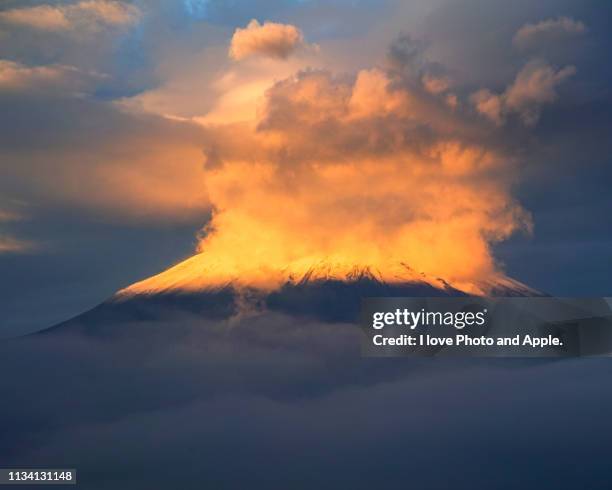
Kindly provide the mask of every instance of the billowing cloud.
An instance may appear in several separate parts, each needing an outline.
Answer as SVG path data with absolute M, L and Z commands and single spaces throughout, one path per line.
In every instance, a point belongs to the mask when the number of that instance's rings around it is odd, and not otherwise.
M 304 71 L 270 87 L 255 121 L 208 127 L 205 149 L 208 159 L 205 173 L 209 196 L 215 212 L 199 248 L 212 281 L 234 279 L 254 283 L 273 283 L 280 276 L 303 274 L 320 264 L 330 264 L 335 272 L 348 273 L 356 267 L 368 268 L 392 283 L 401 263 L 433 277 L 443 277 L 457 287 L 479 292 L 478 284 L 499 273 L 489 245 L 531 225 L 528 214 L 510 197 L 509 188 L 512 159 L 488 142 L 483 129 L 452 108 L 443 93 L 434 97 L 423 83 L 424 73 L 414 77 L 414 67 L 404 70 L 395 62 L 390 69 L 364 69 L 350 79 L 327 71 Z
M 525 125 L 530 126 L 535 125 L 540 117 L 542 106 L 555 101 L 557 97 L 556 87 L 565 80 L 576 72 L 575 66 L 569 66 L 556 70 L 544 61 L 534 60 L 525 65 L 517 75 L 513 83 L 501 94 L 495 94 L 487 89 L 480 90 L 472 95 L 471 99 L 477 111 L 497 125 L 503 124 L 509 114 L 517 114 Z
M 293 25 L 270 22 L 265 22 L 261 25 L 257 20 L 253 19 L 245 28 L 238 28 L 234 33 L 231 42 L 229 53 L 230 57 L 236 60 L 240 60 L 255 55 L 283 59 L 287 58 L 298 50 L 307 46 L 303 34 L 300 29 Z
M 504 122 L 503 115 L 504 108 L 503 103 L 503 97 L 495 94 L 487 89 L 482 89 L 471 95 L 471 100 L 478 112 L 499 126 Z
M 584 23 L 573 19 L 569 17 L 559 17 L 544 20 L 537 23 L 527 23 L 517 31 L 513 39 L 513 44 L 521 49 L 533 46 L 543 42 L 553 42 L 583 34 L 587 29 Z
M 197 212 L 206 220 L 209 203 L 204 184 L 214 196 L 215 218 L 199 250 L 222 250 L 222 244 L 243 228 L 252 239 L 234 258 L 221 254 L 210 256 L 262 267 L 268 246 L 276 268 L 286 259 L 297 272 L 316 260 L 329 258 L 380 265 L 387 275 L 390 269 L 378 257 L 406 258 L 416 270 L 451 275 L 455 281 L 472 282 L 498 270 L 490 245 L 527 225 L 528 218 L 510 194 L 514 159 L 495 145 L 495 135 L 484 119 L 467 114 L 465 86 L 490 87 L 495 83 L 481 73 L 498 74 L 498 66 L 464 71 L 489 81 L 474 86 L 461 70 L 429 71 L 410 66 L 417 76 L 371 60 L 382 46 L 368 41 L 368 54 L 354 53 L 354 38 L 327 40 L 319 64 L 349 75 L 336 76 L 329 71 L 306 71 L 293 78 L 289 74 L 312 64 L 301 56 L 266 55 L 241 64 L 227 60 L 227 31 L 205 23 L 193 23 L 193 29 L 171 29 L 161 22 L 143 25 L 142 38 L 108 44 L 127 47 L 120 57 L 115 51 L 109 63 L 123 71 L 132 64 L 134 53 L 142 48 L 143 57 L 154 64 L 155 80 L 147 79 L 135 90 L 119 83 L 111 90 L 98 91 L 106 97 L 131 95 L 145 87 L 158 113 L 188 119 L 201 114 L 206 127 L 202 137 L 190 123 L 117 112 L 106 101 L 12 101 L 23 105 L 5 116 L 0 186 L 7 193 L 27 195 L 42 203 L 76 208 L 97 213 L 113 221 L 118 215 L 168 217 Z M 45 78 L 30 63 L 57 62 L 80 67 L 98 58 L 89 44 L 70 59 L 65 44 L 36 51 L 30 46 L 22 59 L 15 50 L 3 57 L 23 60 L 16 71 L 32 79 Z M 529 114 L 532 101 L 539 108 L 545 103 L 540 91 L 513 90 L 508 102 L 504 96 L 504 84 L 486 96 L 489 116 L 503 122 L 512 114 Z M 406 67 L 411 50 L 395 49 L 395 63 Z M 297 16 L 290 22 L 311 33 L 315 24 Z M 56 37 L 22 28 L 20 37 Z M 555 68 L 549 90 L 556 94 L 560 76 Z M 219 57 L 201 58 L 203 51 L 217 47 Z M 268 73 L 260 77 L 248 72 L 252 64 Z M 469 57 L 470 48 L 457 41 L 453 45 Z M 208 167 L 202 172 L 202 145 L 208 158 Z M 380 66 L 350 75 L 354 67 Z M 63 8 L 84 3 L 46 3 Z M 229 263 L 227 270 L 239 270 L 242 264 Z M 253 101 L 261 101 L 259 115 L 255 113 Z M 172 98 L 158 91 L 173 88 Z M 269 89 L 273 79 L 285 81 Z M 381 23 L 386 38 L 391 29 Z M 510 84 L 512 75 L 500 74 Z M 16 115 L 22 123 L 12 125 Z M 282 209 L 291 216 L 278 216 Z M 107 66 L 94 67 L 106 73 Z
M 159 80 L 158 84 L 145 91 L 122 100 L 122 104 L 133 109 L 146 111 L 167 116 L 219 123 L 253 120 L 266 91 L 275 81 L 286 78 L 306 67 L 321 66 L 321 60 L 311 51 L 285 59 L 258 57 L 246 62 L 235 63 L 228 59 L 226 47 L 211 46 L 194 52 L 173 54 L 173 62 L 169 65 L 163 64 L 157 75 Z M 200 90 L 205 85 L 208 90 Z
M 108 0 L 83 0 L 76 3 L 70 3 L 57 5 L 49 4 L 11 9 L 0 12 L 0 21 L 5 23 L 37 30 L 54 32 L 78 30 L 97 30 L 105 26 L 125 26 L 133 24 L 139 19 L 140 13 L 137 7 L 123 2 Z
M 575 67 L 569 66 L 556 70 L 546 63 L 538 61 L 534 61 L 527 64 L 518 74 L 514 82 L 505 92 L 505 105 L 509 111 L 518 113 L 526 125 L 532 125 L 536 123 L 540 114 L 541 105 L 553 102 L 557 97 L 556 86 L 575 73 Z

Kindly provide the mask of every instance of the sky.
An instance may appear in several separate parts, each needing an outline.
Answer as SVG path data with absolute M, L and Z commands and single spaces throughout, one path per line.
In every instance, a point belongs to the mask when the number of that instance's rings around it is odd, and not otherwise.
M 605 21 L 610 9 L 596 1 L 482 2 L 473 0 L 406 2 L 386 0 L 278 1 L 19 1 L 3 0 L 0 5 L 0 336 L 11 336 L 48 327 L 92 307 L 128 284 L 156 273 L 201 250 L 233 275 L 270 277 L 268 263 L 289 265 L 298 273 L 314 261 L 331 256 L 343 266 L 373 264 L 386 272 L 396 260 L 406 260 L 419 271 L 442 276 L 469 289 L 486 277 L 503 273 L 542 291 L 558 296 L 601 296 L 610 294 L 609 265 L 612 261 L 610 130 L 612 126 L 611 70 L 607 62 L 611 41 Z

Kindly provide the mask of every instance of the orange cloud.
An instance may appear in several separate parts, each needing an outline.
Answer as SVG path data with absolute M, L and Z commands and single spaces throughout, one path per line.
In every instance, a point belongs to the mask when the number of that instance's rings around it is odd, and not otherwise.
M 305 42 L 304 37 L 300 29 L 293 25 L 270 22 L 265 22 L 261 25 L 257 20 L 252 19 L 246 28 L 237 28 L 232 38 L 229 53 L 230 57 L 236 60 L 240 60 L 253 55 L 258 55 L 281 59 L 285 59 L 298 50 L 307 46 Z
M 83 0 L 76 3 L 61 5 L 41 5 L 29 7 L 14 8 L 0 12 L 0 21 L 5 23 L 37 30 L 58 32 L 75 30 L 96 30 L 103 26 L 124 26 L 134 24 L 140 18 L 140 12 L 138 8 L 132 5 L 122 2 L 110 0 Z
M 65 14 L 61 9 L 47 5 L 40 5 L 40 6 L 21 8 L 16 8 L 0 12 L 0 19 L 4 22 L 21 26 L 27 26 L 36 29 L 46 31 L 55 31 L 67 29 L 70 24 Z
M 422 82 L 424 86 L 427 91 L 433 94 L 438 94 L 446 92 L 450 87 L 451 83 L 449 79 L 445 77 L 437 77 L 427 74 L 423 78 Z
M 530 226 L 530 216 L 512 199 L 509 190 L 512 160 L 484 142 L 479 128 L 459 117 L 443 97 L 432 97 L 423 85 L 414 85 L 380 69 L 362 71 L 353 79 L 336 78 L 325 71 L 308 71 L 278 83 L 269 89 L 256 121 L 207 127 L 205 180 L 215 213 L 198 246 L 199 254 L 171 272 L 131 288 L 146 290 L 167 287 L 174 283 L 193 288 L 230 282 L 259 287 L 274 287 L 290 277 L 300 278 L 313 268 L 323 268 L 335 277 L 345 277 L 357 269 L 367 270 L 389 282 L 425 277 L 443 278 L 457 288 L 482 293 L 488 281 L 500 275 L 490 245 Z

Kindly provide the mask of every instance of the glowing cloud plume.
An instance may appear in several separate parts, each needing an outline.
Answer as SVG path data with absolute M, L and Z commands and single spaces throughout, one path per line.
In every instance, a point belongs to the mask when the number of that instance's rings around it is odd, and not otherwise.
M 509 195 L 513 160 L 487 142 L 486 130 L 480 123 L 458 113 L 448 99 L 447 85 L 443 90 L 431 90 L 431 78 L 411 65 L 394 63 L 386 69 L 361 70 L 354 78 L 336 77 L 326 71 L 304 71 L 269 88 L 256 121 L 207 127 L 205 180 L 215 213 L 198 246 L 199 254 L 160 275 L 132 286 L 127 292 L 152 292 L 170 288 L 192 290 L 229 283 L 268 288 L 306 276 L 347 278 L 363 272 L 388 282 L 422 280 L 439 285 L 447 282 L 466 291 L 483 292 L 491 282 L 502 280 L 489 246 L 518 230 L 530 228 L 530 217 Z

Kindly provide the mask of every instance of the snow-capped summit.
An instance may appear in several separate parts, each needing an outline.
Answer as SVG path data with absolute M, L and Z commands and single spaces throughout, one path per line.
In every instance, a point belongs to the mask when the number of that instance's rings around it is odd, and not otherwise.
M 287 286 L 302 287 L 308 284 L 321 284 L 327 282 L 340 282 L 348 284 L 363 282 L 389 286 L 406 285 L 422 285 L 442 291 L 460 291 L 467 294 L 488 295 L 486 294 L 531 296 L 541 294 L 518 281 L 498 273 L 484 280 L 459 282 L 431 276 L 415 270 L 403 262 L 399 261 L 385 263 L 384 268 L 368 265 L 356 265 L 335 259 L 311 261 L 305 260 L 295 261 L 283 267 L 270 266 L 253 268 L 243 267 L 238 273 L 224 264 L 211 260 L 206 253 L 199 253 L 156 275 L 133 284 L 119 291 L 116 295 L 116 299 L 126 299 L 140 295 L 191 294 L 214 291 L 226 288 L 259 290 L 269 292 L 275 291 Z
M 494 275 L 484 280 L 462 284 L 416 271 L 401 261 L 386 264 L 383 271 L 376 267 L 365 265 L 356 266 L 339 260 L 296 261 L 282 268 L 273 267 L 255 268 L 243 267 L 240 274 L 226 264 L 213 261 L 204 253 L 199 253 L 158 274 L 122 289 L 97 307 L 58 326 L 62 328 L 78 328 L 94 334 L 101 334 L 109 328 L 114 329 L 119 325 L 129 325 L 133 323 L 165 321 L 173 324 L 181 321 L 185 315 L 206 320 L 224 320 L 240 314 L 270 311 L 298 317 L 309 317 L 330 322 L 357 322 L 363 297 L 428 297 L 478 295 L 505 296 L 541 296 L 539 292 L 501 274 Z

